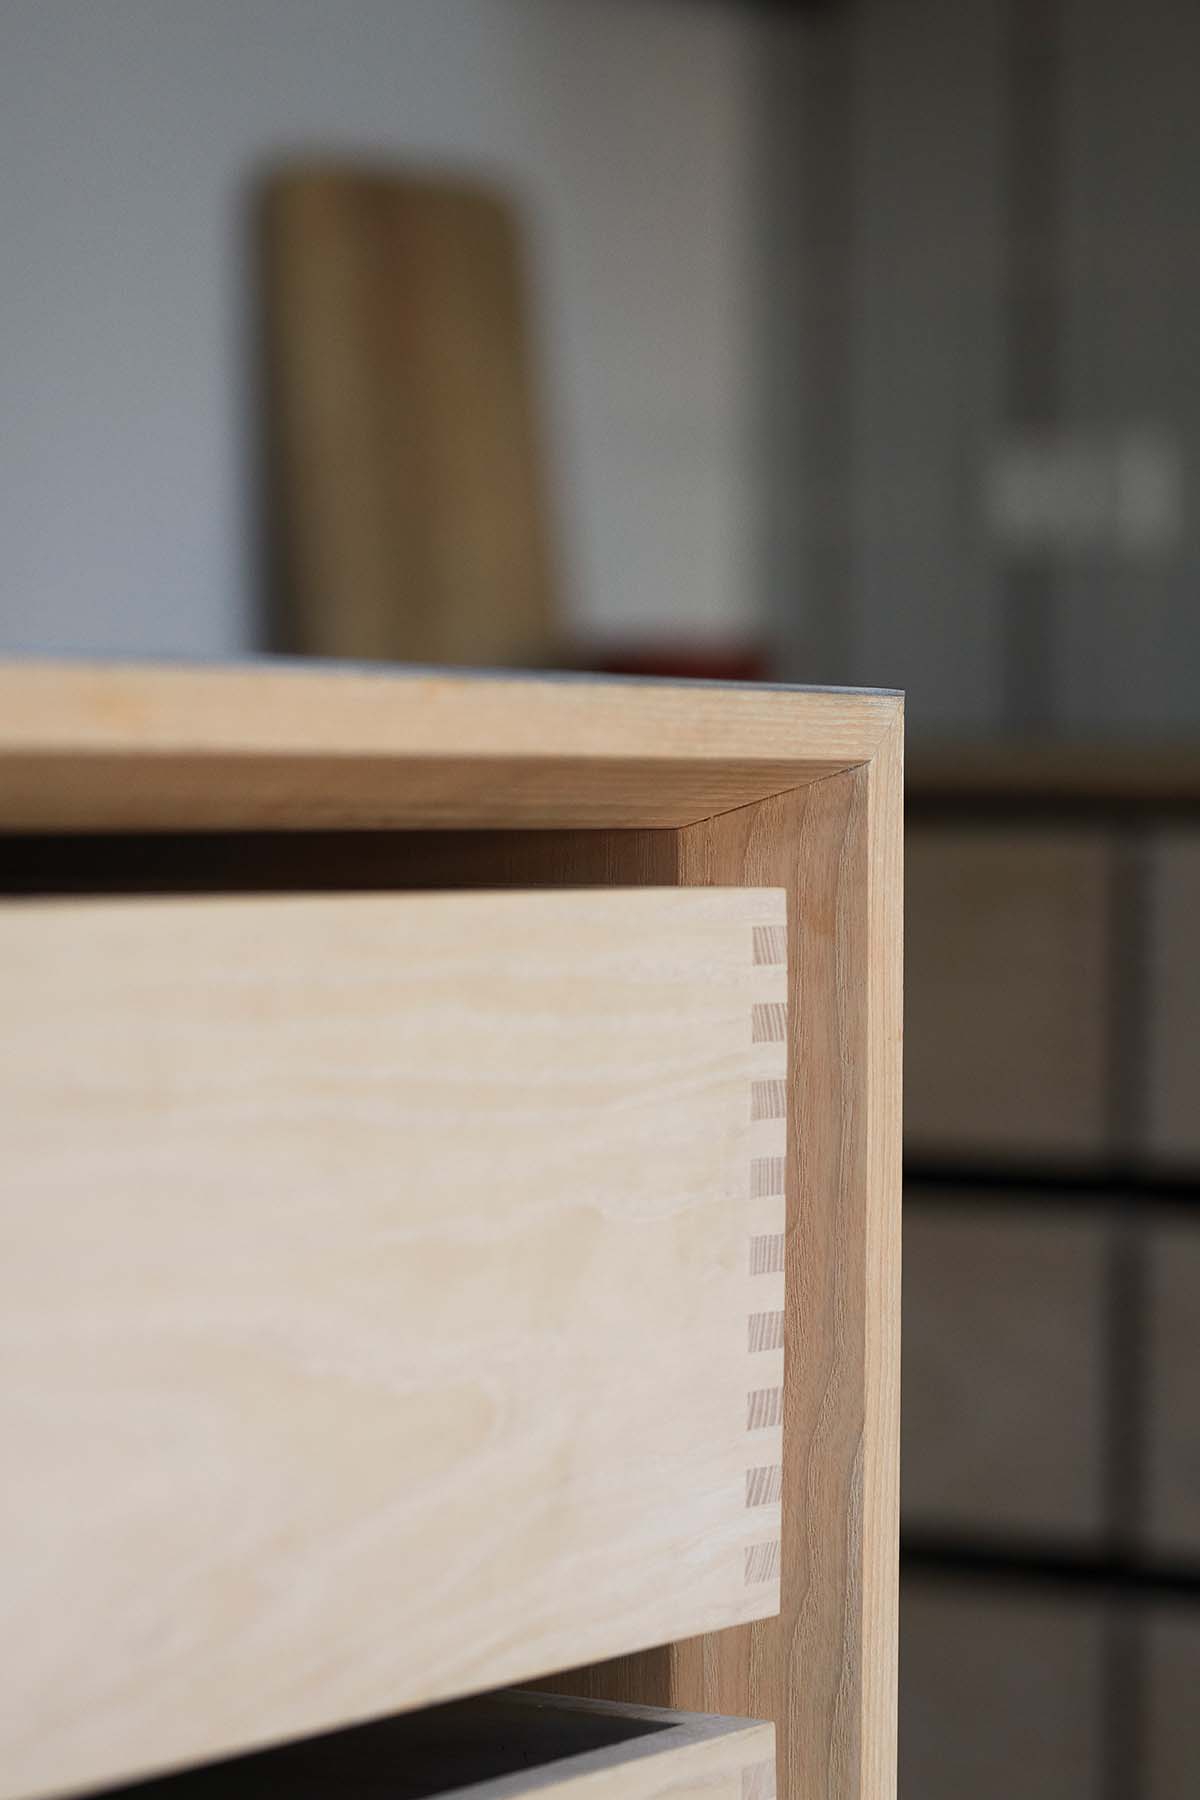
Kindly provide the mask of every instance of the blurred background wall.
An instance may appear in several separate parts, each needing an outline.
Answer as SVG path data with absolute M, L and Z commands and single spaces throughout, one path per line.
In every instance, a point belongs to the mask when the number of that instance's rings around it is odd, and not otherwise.
M 489 175 L 511 191 L 527 226 L 551 488 L 567 615 L 588 638 L 667 630 L 683 608 L 699 632 L 725 633 L 756 617 L 753 480 L 759 349 L 755 313 L 757 93 L 766 24 L 753 8 L 659 0 L 235 0 L 5 0 L 0 26 L 0 648 L 227 656 L 259 644 L 257 418 L 253 220 L 254 184 L 276 158 L 314 151 Z
M 1180 730 L 1197 720 L 1198 394 L 1200 233 L 1193 204 L 1200 126 L 1192 88 L 1200 57 L 1200 7 L 1175 0 L 854 0 L 778 27 L 791 47 L 768 71 L 772 227 L 766 253 L 780 297 L 771 319 L 791 379 L 777 421 L 770 583 L 773 605 L 796 652 L 791 664 L 849 681 L 894 680 L 908 691 L 911 732 L 1058 733 L 1089 737 Z M 796 589 L 806 593 L 807 628 L 796 629 Z
M 353 0 L 337 6 L 265 0 L 165 7 L 145 0 L 10 0 L 0 24 L 0 233 L 6 250 L 0 328 L 0 642 L 7 647 L 230 655 L 259 643 L 252 193 L 276 157 L 312 150 L 461 168 L 502 180 L 527 224 L 563 610 L 582 638 L 769 635 L 775 671 L 791 677 L 906 686 L 913 733 L 1134 733 L 1186 727 L 1197 713 L 1192 575 L 1200 551 L 1193 285 L 1200 249 L 1190 202 L 1200 131 L 1190 83 L 1200 55 L 1200 12 L 1185 0 L 843 0 L 772 6 L 714 0 Z

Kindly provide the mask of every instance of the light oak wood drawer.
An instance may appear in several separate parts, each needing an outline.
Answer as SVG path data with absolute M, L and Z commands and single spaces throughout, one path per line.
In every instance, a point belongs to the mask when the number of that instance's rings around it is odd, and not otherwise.
M 904 1261 L 906 1316 L 903 1361 L 902 1511 L 906 1526 L 920 1530 L 1089 1541 L 1105 1530 L 1105 1461 L 1106 1307 L 1111 1231 L 1107 1223 L 1054 1211 L 1050 1198 L 1032 1195 L 1030 1208 L 988 1205 L 981 1196 L 961 1193 L 927 1209 L 910 1202 L 906 1213 Z
M 623 892 L 17 903 L 0 912 L 0 1185 L 5 1244 L 0 1262 L 6 1723 L 0 1730 L 0 1792 L 19 1796 L 118 1779 L 430 1702 L 770 1614 L 778 1608 L 786 1079 L 784 899 L 776 890 L 649 889 Z
M 655 1800 L 669 1795 L 674 1800 L 772 1800 L 776 1792 L 774 1727 L 759 1721 L 553 1696 L 517 1690 L 463 1701 L 167 1777 L 124 1791 L 130 1800 L 245 1800 L 415 1800 L 573 1800 Z
M 1108 1038 L 1111 1010 L 1113 848 L 1100 832 L 929 828 L 909 832 L 906 851 L 906 1018 L 905 1135 L 911 1155 L 950 1159 L 1097 1159 L 1109 1148 L 1112 1130 L 1108 1074 Z

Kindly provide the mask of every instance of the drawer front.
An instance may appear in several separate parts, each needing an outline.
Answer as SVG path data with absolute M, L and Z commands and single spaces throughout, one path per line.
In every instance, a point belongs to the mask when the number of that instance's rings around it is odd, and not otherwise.
M 1196 953 L 1197 920 L 1200 916 L 1200 833 L 1181 831 L 1161 834 L 1150 852 L 1151 903 L 1150 907 L 1148 1024 L 1149 1038 L 1148 1126 L 1150 1155 L 1161 1163 L 1200 1170 L 1200 960 Z
M 1105 1380 L 1105 1312 L 1109 1227 L 1084 1218 L 992 1207 L 963 1195 L 950 1213 L 909 1206 L 905 1220 L 902 1500 L 905 1525 L 923 1530 L 1093 1540 L 1104 1530 Z
M 129 1800 L 380 1800 L 534 1800 L 691 1800 L 774 1800 L 776 1785 L 774 1727 L 766 1722 L 513 1691 L 463 1701 L 166 1777 L 124 1791 Z
M 774 890 L 644 890 L 635 892 L 18 904 L 0 914 L 3 1257 L 0 1262 L 8 1723 L 0 1742 L 4 1794 L 114 1778 L 318 1729 L 762 1616 L 778 1608 L 785 1061 L 783 899 Z
M 1106 1048 L 1110 1011 L 1112 848 L 1099 833 L 928 829 L 910 831 L 906 847 L 906 1008 L 905 1133 L 909 1152 L 918 1156 L 1092 1159 L 1110 1146 Z

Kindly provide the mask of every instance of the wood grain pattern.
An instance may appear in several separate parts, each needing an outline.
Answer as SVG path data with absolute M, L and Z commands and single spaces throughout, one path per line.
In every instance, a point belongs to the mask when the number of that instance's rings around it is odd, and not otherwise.
M 786 1417 L 782 1544 L 751 1547 L 744 1574 L 783 1582 L 780 1621 L 670 1643 L 563 1678 L 570 1685 L 627 1700 L 760 1713 L 776 1720 L 781 1742 L 781 1793 L 788 1800 L 886 1800 L 894 1793 L 897 1513 L 901 702 L 897 696 L 317 672 L 0 669 L 0 823 L 45 832 L 58 826 L 253 827 L 211 841 L 97 840 L 77 854 L 47 838 L 13 885 L 124 888 L 505 886 L 770 884 L 789 890 L 790 1077 L 752 1081 L 751 1121 L 783 1118 L 794 1095 L 786 1164 L 788 1373 L 754 1380 L 742 1403 L 746 1430 Z M 783 1348 L 785 1308 L 771 1302 L 742 1325 Z M 346 834 L 356 824 L 404 825 L 405 830 Z
M 787 1114 L 761 1116 L 754 1104 L 755 1089 L 764 1081 L 787 1087 L 788 1075 L 787 1009 L 788 1001 L 787 931 L 781 891 L 778 924 L 755 923 L 751 930 L 752 998 L 750 1020 L 753 1066 L 747 1106 L 750 1139 L 749 1186 L 744 1257 L 747 1315 L 745 1384 L 747 1428 L 745 1502 L 752 1524 L 752 1538 L 745 1551 L 745 1583 L 756 1590 L 778 1584 L 782 1525 L 783 1420 L 755 1407 L 753 1397 L 765 1384 L 782 1389 L 784 1344 L 774 1322 L 783 1318 L 786 1222 L 785 1166 L 787 1146 Z M 759 1328 L 764 1317 L 773 1322 L 767 1330 Z M 770 1020 L 770 1030 L 762 1030 L 762 1019 Z
M 764 1616 L 778 1606 L 781 1424 L 749 1419 L 749 1394 L 782 1378 L 781 1350 L 747 1338 L 752 1306 L 782 1308 L 784 1274 L 750 1270 L 750 1238 L 781 1217 L 783 1198 L 751 1196 L 751 1166 L 784 1122 L 751 1122 L 751 1079 L 782 1076 L 788 1046 L 752 1042 L 752 1009 L 782 991 L 787 967 L 754 963 L 754 928 L 783 926 L 783 895 L 757 890 L 12 902 L 0 912 L 0 1075 L 5 1251 L 0 1261 L 0 1435 L 5 1445 L 5 1694 L 0 1793 L 25 1796 L 119 1777 L 538 1674 L 568 1662 Z
M 296 1800 L 485 1800 L 668 1800 L 775 1800 L 774 1734 L 770 1723 L 576 1700 L 511 1689 L 162 1778 L 126 1791 L 133 1800 Z
M 790 1047 L 795 1112 L 788 1152 L 786 1312 L 759 1315 L 752 1329 L 786 1331 L 781 1609 L 778 1618 L 566 1673 L 554 1685 L 568 1691 L 765 1716 L 776 1721 L 781 1794 L 789 1800 L 890 1800 L 896 1786 L 896 1667 L 899 1450 L 899 1392 L 902 739 L 899 719 L 869 764 L 721 817 L 680 834 L 680 880 L 685 883 L 763 882 L 788 888 Z
M 199 669 L 0 662 L 0 828 L 7 831 L 392 828 L 671 827 L 685 825 L 870 760 L 896 720 L 898 699 L 889 694 L 562 678 L 524 680 L 415 671 L 333 669 L 275 662 Z
M 551 566 L 518 220 L 503 194 L 477 184 L 344 165 L 310 164 L 275 175 L 264 194 L 265 349 L 268 366 L 280 647 L 324 656 L 500 664 L 545 662 L 555 649 Z

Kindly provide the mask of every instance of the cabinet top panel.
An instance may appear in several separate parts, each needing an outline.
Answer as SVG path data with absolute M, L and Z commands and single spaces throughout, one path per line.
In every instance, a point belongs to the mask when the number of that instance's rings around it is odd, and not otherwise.
M 170 666 L 29 661 L 0 663 L 0 830 L 21 831 L 475 827 L 678 827 L 867 762 L 900 722 L 903 700 L 896 692 L 356 666 L 264 659 L 258 663 Z

